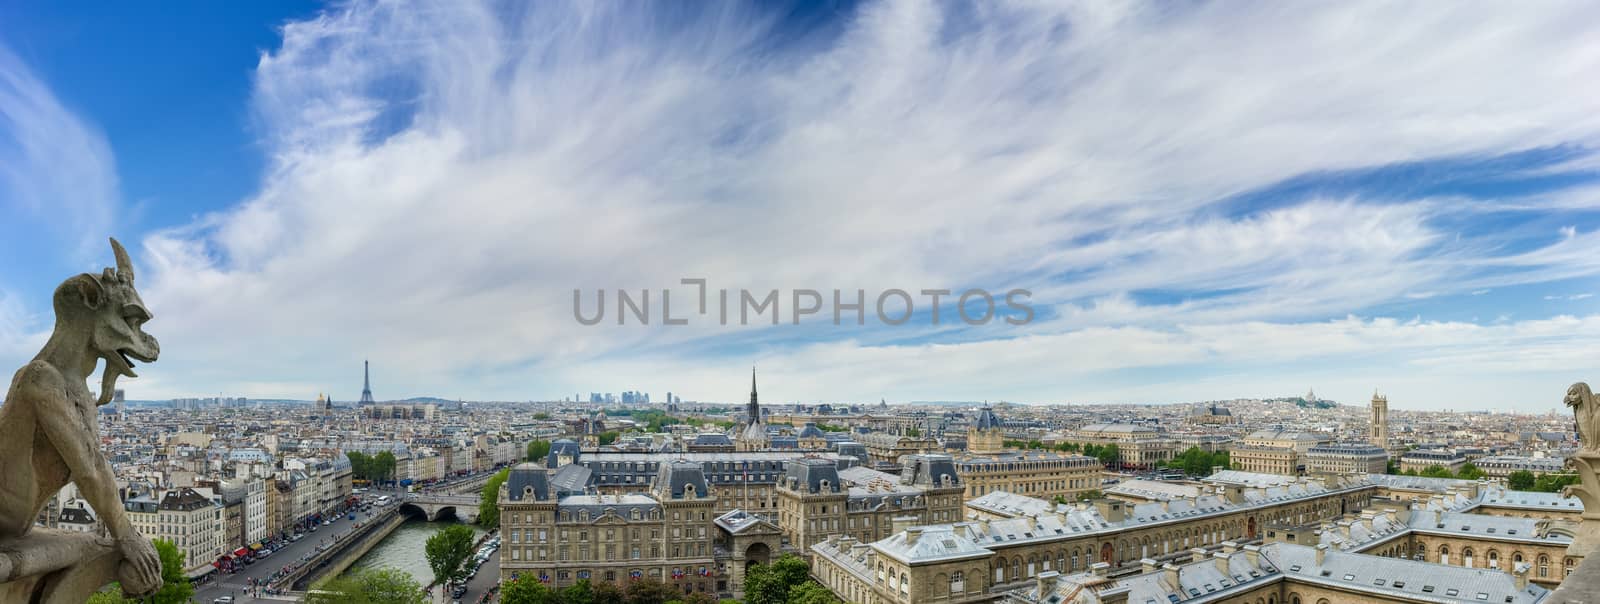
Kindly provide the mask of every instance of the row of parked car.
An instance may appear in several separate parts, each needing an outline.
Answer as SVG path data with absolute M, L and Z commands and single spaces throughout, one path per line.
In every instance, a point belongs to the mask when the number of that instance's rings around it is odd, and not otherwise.
M 486 540 L 479 548 L 470 564 L 470 569 L 465 579 L 461 581 L 451 583 L 449 587 L 452 597 L 458 599 L 464 596 L 467 590 L 466 582 L 475 577 L 479 569 L 494 555 L 501 543 L 499 535 Z

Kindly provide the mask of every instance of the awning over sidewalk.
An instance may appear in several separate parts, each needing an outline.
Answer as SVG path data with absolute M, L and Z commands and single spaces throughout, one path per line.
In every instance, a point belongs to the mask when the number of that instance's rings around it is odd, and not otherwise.
M 201 567 L 186 572 L 186 577 L 189 579 L 196 579 L 215 571 L 216 567 L 210 563 Z
M 249 550 L 241 547 L 233 552 L 233 555 L 237 557 L 248 556 Z

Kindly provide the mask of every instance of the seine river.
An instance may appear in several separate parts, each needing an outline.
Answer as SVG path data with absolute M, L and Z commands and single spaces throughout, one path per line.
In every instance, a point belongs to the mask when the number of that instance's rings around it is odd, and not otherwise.
M 406 521 L 372 549 L 353 564 L 351 569 L 391 567 L 409 573 L 420 583 L 426 585 L 432 580 L 432 573 L 426 560 L 425 541 L 440 529 L 450 524 L 445 522 L 429 522 L 414 518 Z M 468 525 L 480 537 L 485 531 L 474 525 Z

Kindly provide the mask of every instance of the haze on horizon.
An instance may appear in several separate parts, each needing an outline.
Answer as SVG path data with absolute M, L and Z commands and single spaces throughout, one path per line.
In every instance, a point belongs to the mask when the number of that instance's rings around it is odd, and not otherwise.
M 520 401 L 626 390 L 739 402 L 752 364 L 759 364 L 764 401 L 1185 402 L 1316 393 L 1357 406 L 1381 388 L 1395 409 L 1557 409 L 1568 383 L 1600 379 L 1600 111 L 1600 6 L 1577 2 L 1530 5 L 1359 2 L 1300 6 L 1294 15 L 1269 4 L 962 4 L 888 0 L 830 4 L 418 3 L 357 0 L 323 7 L 289 3 L 180 18 L 122 6 L 101 22 L 70 21 L 71 7 L 0 7 L 0 294 L 0 368 L 24 364 L 50 332 L 49 292 L 67 276 L 108 265 L 107 235 L 130 244 L 163 358 L 124 384 L 131 399 L 213 396 L 355 400 L 363 358 L 371 358 L 377 396 Z M 572 290 L 674 290 L 674 304 L 692 299 L 684 277 L 735 290 L 1031 289 L 1036 318 L 1028 324 L 789 325 L 582 325 L 573 319 Z

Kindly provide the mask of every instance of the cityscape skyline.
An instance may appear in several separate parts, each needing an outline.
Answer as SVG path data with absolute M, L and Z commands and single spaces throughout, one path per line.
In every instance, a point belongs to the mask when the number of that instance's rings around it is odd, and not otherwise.
M 247 397 L 309 396 L 346 382 L 351 361 L 369 357 L 385 368 L 384 392 L 489 400 L 561 397 L 599 383 L 738 400 L 743 365 L 767 366 L 774 394 L 791 400 L 972 400 L 1171 403 L 1318 390 L 1353 402 L 1382 387 L 1397 409 L 1555 408 L 1563 385 L 1590 371 L 1600 325 L 1600 117 L 1592 109 L 1600 63 L 1593 6 L 1326 5 L 1292 17 L 1265 6 L 1129 4 L 1094 9 L 1069 3 L 978 11 L 908 2 L 687 5 L 540 4 L 523 12 L 498 3 L 399 6 L 360 1 L 342 4 L 278 3 L 241 10 L 201 7 L 184 17 L 120 6 L 86 20 L 73 5 L 0 7 L 0 164 L 0 310 L 0 364 L 20 365 L 50 331 L 50 291 L 64 275 L 98 268 L 106 235 L 127 243 L 167 355 L 128 395 L 152 400 L 218 392 Z M 814 322 L 790 323 L 794 291 L 866 293 L 867 315 L 882 290 L 1030 290 L 1028 324 L 832 322 L 830 298 Z M 782 292 L 775 324 L 580 325 L 573 317 L 574 292 L 629 290 L 689 310 L 697 289 L 678 280 L 703 278 L 711 290 Z

